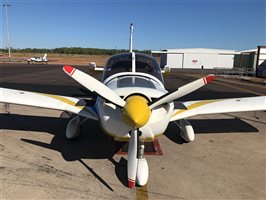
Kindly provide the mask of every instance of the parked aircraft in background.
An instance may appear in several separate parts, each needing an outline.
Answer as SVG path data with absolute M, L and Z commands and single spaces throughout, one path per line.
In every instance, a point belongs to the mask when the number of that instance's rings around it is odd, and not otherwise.
M 47 53 L 45 53 L 43 57 L 34 57 L 27 59 L 28 64 L 32 63 L 30 62 L 36 62 L 41 63 L 45 62 L 43 63 L 48 63 Z
M 165 88 L 160 66 L 154 58 L 148 55 L 133 52 L 132 47 L 132 37 L 133 25 L 131 25 L 130 52 L 115 55 L 110 58 L 106 64 L 103 74 L 102 82 L 83 72 L 71 66 L 64 66 L 63 69 L 66 74 L 78 82 L 84 87 L 98 95 L 96 102 L 93 106 L 89 106 L 84 99 L 71 97 L 9 89 L 4 88 L 0 88 L 0 102 L 17 104 L 40 107 L 65 111 L 75 114 L 70 120 L 66 128 L 66 138 L 73 139 L 79 135 L 80 126 L 88 119 L 92 119 L 98 121 L 105 132 L 117 141 L 129 141 L 127 170 L 128 182 L 128 187 L 133 188 L 136 184 L 143 186 L 148 182 L 149 170 L 147 161 L 144 156 L 145 142 L 152 141 L 164 133 L 170 121 L 175 121 L 179 124 L 183 139 L 189 142 L 194 140 L 194 131 L 192 125 L 185 119 L 197 115 L 232 112 L 266 110 L 266 96 L 243 98 L 204 100 L 180 102 L 178 99 L 198 89 L 214 80 L 214 75 L 209 75 L 179 87 L 176 91 L 169 93 Z

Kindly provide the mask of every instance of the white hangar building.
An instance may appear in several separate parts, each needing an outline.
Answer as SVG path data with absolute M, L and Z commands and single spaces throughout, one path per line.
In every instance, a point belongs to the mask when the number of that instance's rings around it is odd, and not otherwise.
M 240 53 L 235 50 L 212 49 L 204 48 L 188 48 L 184 49 L 167 49 L 160 51 L 153 51 L 150 53 L 155 54 L 160 54 L 160 65 L 162 68 L 166 66 L 171 67 L 169 68 L 195 69 L 199 69 L 203 68 L 205 69 L 222 68 L 226 68 L 230 69 L 233 68 L 234 62 L 234 58 L 235 54 L 239 54 Z

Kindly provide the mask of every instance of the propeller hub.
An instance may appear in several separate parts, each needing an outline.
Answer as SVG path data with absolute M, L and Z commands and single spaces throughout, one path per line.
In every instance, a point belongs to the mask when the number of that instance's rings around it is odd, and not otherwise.
M 148 121 L 150 117 L 151 113 L 151 111 L 148 105 L 148 103 L 147 99 L 141 96 L 137 95 L 134 95 L 127 98 L 126 103 L 123 110 L 123 113 L 125 121 L 128 125 L 134 128 L 139 128 L 144 126 Z

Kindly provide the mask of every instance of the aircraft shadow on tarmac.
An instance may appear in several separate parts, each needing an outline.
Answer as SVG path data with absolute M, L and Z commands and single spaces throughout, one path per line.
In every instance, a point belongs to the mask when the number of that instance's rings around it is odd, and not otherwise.
M 50 144 L 40 142 L 31 140 L 22 140 L 36 145 L 61 152 L 63 158 L 67 161 L 71 161 L 78 160 L 82 158 L 91 159 L 107 159 L 112 158 L 115 153 L 116 153 L 115 142 L 112 138 L 104 133 L 97 121 L 87 120 L 81 127 L 81 133 L 77 139 L 71 140 L 66 139 L 65 134 L 65 129 L 69 120 L 68 118 L 47 117 L 41 116 L 30 116 L 14 114 L 0 114 L 0 129 L 5 130 L 19 130 L 36 132 L 36 134 L 41 134 L 44 132 L 54 135 L 54 136 Z M 230 119 L 191 119 L 189 120 L 193 127 L 196 134 L 201 134 L 244 133 L 255 133 L 259 131 L 253 126 L 239 118 L 232 118 Z M 171 122 L 168 127 L 164 135 L 169 138 L 169 139 L 178 143 L 178 138 L 180 138 L 180 129 L 176 124 Z
M 37 134 L 41 134 L 44 132 L 54 135 L 54 136 L 50 144 L 44 143 L 40 141 L 37 141 L 22 139 L 23 141 L 46 148 L 61 152 L 63 158 L 67 161 L 79 160 L 83 158 L 88 159 L 112 159 L 117 150 L 116 149 L 114 140 L 103 132 L 98 122 L 92 120 L 88 120 L 81 126 L 81 133 L 78 138 L 73 141 L 65 138 L 65 129 L 69 120 L 68 118 L 47 117 L 41 116 L 29 116 L 13 114 L 0 114 L 0 129 L 13 130 L 33 131 Z M 239 118 L 232 118 L 230 119 L 191 119 L 189 120 L 193 127 L 196 134 L 225 133 L 254 133 L 258 132 L 258 129 Z M 180 128 L 174 123 L 170 123 L 164 135 L 168 138 L 176 143 L 182 144 L 183 143 L 180 136 Z
M 92 168 L 82 161 L 82 159 L 107 159 L 115 165 L 115 172 L 117 177 L 123 185 L 127 186 L 127 161 L 122 156 L 119 162 L 116 162 L 113 157 L 117 150 L 113 139 L 102 131 L 98 122 L 92 120 L 88 120 L 81 126 L 81 133 L 78 138 L 73 141 L 65 138 L 65 129 L 69 120 L 68 118 L 47 117 L 41 116 L 29 116 L 14 114 L 0 114 L 0 129 L 5 130 L 19 130 L 36 132 L 36 134 L 41 134 L 44 132 L 55 135 L 50 143 L 45 143 L 41 141 L 37 141 L 28 139 L 21 139 L 22 141 L 45 148 L 57 151 L 61 153 L 63 158 L 67 161 L 73 161 L 77 160 L 104 185 L 111 191 L 113 190 Z M 255 127 L 238 118 L 234 118 L 230 119 L 195 119 L 189 120 L 194 128 L 196 134 L 213 133 L 233 133 L 238 132 L 253 133 L 258 131 Z M 178 144 L 183 144 L 184 142 L 181 137 L 179 127 L 174 123 L 170 123 L 165 133 L 165 136 L 172 141 Z
M 258 129 L 246 122 L 239 118 L 234 117 L 236 118 L 228 119 L 229 118 L 223 119 L 192 119 L 188 120 L 191 124 L 192 125 L 195 132 L 195 134 L 214 134 L 233 133 L 231 134 L 238 133 L 255 133 L 259 132 Z M 180 129 L 177 124 L 174 123 L 174 122 L 170 122 L 167 129 L 164 134 L 167 138 L 176 143 L 181 144 L 185 143 L 180 134 Z

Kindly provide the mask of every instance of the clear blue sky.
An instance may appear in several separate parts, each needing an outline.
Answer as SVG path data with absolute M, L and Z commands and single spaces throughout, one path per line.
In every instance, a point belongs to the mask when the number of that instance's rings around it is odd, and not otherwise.
M 255 48 L 259 45 L 265 45 L 266 29 L 265 0 L 195 0 L 142 0 L 113 0 L 109 1 L 99 0 L 74 0 L 70 1 L 66 0 L 9 0 L 6 2 L 12 6 L 8 8 L 10 39 L 12 48 L 39 48 L 76 47 L 110 48 L 127 49 L 129 41 L 129 26 L 130 22 L 134 22 L 134 49 L 144 49 L 157 50 L 169 48 L 217 48 L 242 50 Z M 5 10 L 2 5 L 1 14 L 1 47 L 7 47 L 5 20 Z M 7 1 L 2 0 L 2 4 Z

